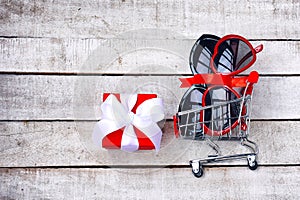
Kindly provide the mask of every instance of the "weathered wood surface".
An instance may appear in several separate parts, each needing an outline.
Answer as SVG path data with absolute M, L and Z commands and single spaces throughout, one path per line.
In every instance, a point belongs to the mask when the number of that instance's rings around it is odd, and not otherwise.
M 188 160 L 204 157 L 215 152 L 203 141 L 196 141 L 179 139 L 174 137 L 173 127 L 172 122 L 167 122 L 165 126 L 161 149 L 157 155 L 152 151 L 145 151 L 133 153 L 128 153 L 117 150 L 113 151 L 102 150 L 92 143 L 91 135 L 95 122 L 0 122 L 0 143 L 2 144 L 0 148 L 0 167 L 53 166 L 83 166 L 87 165 L 106 166 L 120 166 L 125 165 L 134 166 L 138 165 L 147 166 L 188 165 Z M 300 163 L 300 153 L 296 150 L 300 148 L 300 136 L 297 130 L 300 130 L 300 122 L 273 122 L 275 121 L 263 122 L 256 121 L 251 123 L 250 138 L 258 143 L 260 151 L 258 159 L 260 165 L 294 165 Z M 238 141 L 218 141 L 219 146 L 224 154 L 249 152 L 246 148 L 241 146 Z M 242 165 L 247 166 L 245 160 L 239 161 L 218 163 L 218 164 L 231 165 Z
M 0 75 L 0 90 L 1 96 L 0 101 L 1 105 L 0 116 L 0 120 L 44 120 L 67 119 L 99 119 L 102 93 L 106 92 L 129 93 L 156 93 L 164 100 L 165 108 L 166 118 L 171 118 L 176 113 L 181 97 L 187 89 L 178 88 L 180 85 L 179 76 L 73 76 L 29 75 L 22 76 L 14 75 Z M 300 100 L 296 91 L 300 83 L 300 79 L 297 76 L 261 77 L 254 93 L 252 119 L 300 119 L 300 107 L 294 105 L 300 105 Z
M 216 0 L 210 1 L 124 1 L 63 1 L 58 2 L 47 1 L 0 1 L 0 152 L 0 199 L 183 199 L 205 198 L 216 199 L 299 199 L 299 187 L 300 139 L 297 131 L 300 127 L 299 93 L 297 89 L 299 85 L 299 57 L 300 47 L 299 16 L 300 2 L 289 0 L 262 1 L 258 0 L 243 2 L 232 0 L 221 2 Z M 259 53 L 257 63 L 250 69 L 259 71 L 263 76 L 256 88 L 254 96 L 252 117 L 257 120 L 251 124 L 251 138 L 257 142 L 260 148 L 258 160 L 261 165 L 255 172 L 247 169 L 245 160 L 241 161 L 219 163 L 213 168 L 207 167 L 203 179 L 194 178 L 188 165 L 188 160 L 205 156 L 213 151 L 202 142 L 174 139 L 172 122 L 167 122 L 161 150 L 157 155 L 152 151 L 130 154 L 118 151 L 101 151 L 91 144 L 91 130 L 96 121 L 71 121 L 75 120 L 96 120 L 99 116 L 99 104 L 102 92 L 156 92 L 165 100 L 167 119 L 176 112 L 181 96 L 187 90 L 178 88 L 179 84 L 178 77 L 191 73 L 188 66 L 188 60 L 190 49 L 196 39 L 205 32 L 221 36 L 231 33 L 239 34 L 252 40 L 253 46 L 263 43 L 265 47 L 263 52 Z M 236 142 L 218 142 L 225 154 L 243 150 Z M 107 166 L 116 168 L 103 169 Z M 157 74 L 149 77 L 148 74 Z
M 144 169 L 47 169 L 0 169 L 0 183 L 1 199 L 198 199 L 204 197 L 211 199 L 286 199 L 296 200 L 300 198 L 300 167 L 266 167 L 253 171 L 238 167 L 226 168 L 210 168 L 206 170 L 204 178 L 199 180 L 190 175 L 190 170 L 186 168 Z
M 204 33 L 211 32 L 222 35 L 228 33 L 235 33 L 243 35 L 249 38 L 272 38 L 299 39 L 300 35 L 298 30 L 299 24 L 299 9 L 300 5 L 299 1 L 262 1 L 258 0 L 241 3 L 237 0 L 233 0 L 222 2 L 216 0 L 212 1 L 203 1 L 199 2 L 191 1 L 176 1 L 172 0 L 164 1 L 104 1 L 100 2 L 95 0 L 83 3 L 77 0 L 72 2 L 64 0 L 58 3 L 51 1 L 35 1 L 31 2 L 15 1 L 1 1 L 1 24 L 0 35 L 5 36 L 38 37 L 49 37 L 104 38 L 111 37 L 123 32 L 130 30 L 144 28 L 160 28 L 172 30 L 174 32 L 178 32 L 190 38 L 196 39 L 200 33 Z
M 0 62 L 0 72 L 16 72 L 59 73 L 82 73 L 105 74 L 122 74 L 126 73 L 143 74 L 191 74 L 189 67 L 189 54 L 195 40 L 187 39 L 174 39 L 170 38 L 171 33 L 167 32 L 161 32 L 152 39 L 143 38 L 139 39 L 128 39 L 126 34 L 122 35 L 122 39 L 115 38 L 109 39 L 81 39 L 17 38 L 0 38 L 0 50 L 2 54 L 2 58 Z M 278 75 L 285 74 L 300 74 L 300 70 L 298 66 L 300 61 L 300 41 L 251 41 L 254 47 L 261 43 L 264 45 L 264 50 L 257 55 L 257 60 L 250 70 L 256 70 L 262 74 L 274 74 Z M 93 56 L 99 58 L 93 61 Z

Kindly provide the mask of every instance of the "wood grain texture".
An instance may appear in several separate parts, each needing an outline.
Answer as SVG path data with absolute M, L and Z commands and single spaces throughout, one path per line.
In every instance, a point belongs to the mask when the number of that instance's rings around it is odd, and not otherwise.
M 300 199 L 300 154 L 300 136 L 297 132 L 300 127 L 299 93 L 297 89 L 300 83 L 299 59 L 300 45 L 299 17 L 300 0 L 257 0 L 241 2 L 236 0 L 188 1 L 178 0 L 156 1 L 124 0 L 116 1 L 104 0 L 78 1 L 34 1 L 0 0 L 0 199 L 200 199 Z M 91 141 L 91 131 L 100 114 L 99 107 L 102 92 L 155 92 L 165 100 L 166 114 L 168 119 L 176 112 L 179 101 L 186 89 L 180 89 L 178 78 L 185 74 L 191 74 L 188 65 L 189 52 L 196 39 L 205 32 L 221 36 L 231 33 L 238 34 L 252 40 L 253 47 L 262 42 L 266 48 L 258 56 L 257 63 L 250 69 L 259 71 L 263 76 L 256 88 L 254 96 L 252 118 L 256 119 L 251 125 L 250 138 L 257 142 L 260 148 L 258 159 L 260 166 L 256 171 L 249 170 L 245 160 L 213 164 L 205 167 L 205 176 L 201 179 L 194 178 L 188 165 L 190 159 L 204 157 L 214 152 L 201 141 L 174 139 L 172 122 L 168 121 L 165 125 L 161 149 L 157 155 L 154 151 L 143 151 L 131 154 L 118 151 L 106 151 L 98 149 Z M 245 151 L 238 143 L 230 141 L 218 141 L 223 153 L 227 154 Z
M 231 168 L 210 168 L 206 170 L 204 178 L 198 179 L 194 178 L 189 169 L 185 168 L 175 169 L 76 169 L 0 169 L 0 189 L 1 199 L 90 199 L 198 199 L 199 197 L 210 199 L 290 199 L 299 199 L 300 181 L 300 167 L 262 167 L 255 171 L 253 171 L 238 167 Z
M 167 122 L 165 125 L 161 148 L 157 156 L 154 151 L 144 151 L 133 153 L 128 153 L 117 150 L 106 151 L 99 148 L 92 142 L 91 136 L 95 122 L 0 122 L 0 143 L 2 144 L 0 150 L 0 167 L 21 167 L 44 166 L 81 166 L 81 167 L 94 165 L 99 166 L 165 166 L 172 165 L 176 166 L 180 165 L 187 166 L 190 159 L 203 158 L 215 152 L 204 142 L 200 141 L 186 140 L 175 138 L 173 130 L 172 122 Z M 300 137 L 297 131 L 300 127 L 300 122 L 290 122 L 286 121 L 280 122 L 273 121 L 265 122 L 256 121 L 251 123 L 250 139 L 254 140 L 258 144 L 260 151 L 258 158 L 259 165 L 294 165 L 300 163 L 300 153 L 296 150 L 300 148 Z M 238 141 L 217 141 L 224 155 L 229 154 L 249 152 L 246 148 L 241 146 Z M 234 165 L 242 165 L 246 168 L 246 160 L 239 161 L 216 163 L 229 166 Z
M 101 94 L 105 92 L 128 93 L 157 93 L 164 101 L 166 118 L 171 118 L 177 111 L 180 100 L 186 89 L 179 88 L 180 82 L 177 76 L 72 76 L 28 75 L 23 76 L 13 75 L 1 75 L 0 83 L 0 90 L 1 96 L 0 101 L 2 109 L 0 111 L 0 119 L 5 120 L 39 120 L 68 119 L 98 119 L 100 115 Z M 299 119 L 300 108 L 296 105 L 300 104 L 297 92 L 294 91 L 300 83 L 300 79 L 296 76 L 281 77 L 261 77 L 259 82 L 256 87 L 253 99 L 253 105 L 252 118 L 257 119 Z
M 129 37 L 125 33 L 122 38 L 102 39 L 60 39 L 38 38 L 0 38 L 0 50 L 2 57 L 0 64 L 0 72 L 8 72 L 71 73 L 116 74 L 132 73 L 139 74 L 191 74 L 189 66 L 189 54 L 193 45 L 196 40 L 186 39 L 173 39 L 169 37 L 173 33 L 166 32 L 159 32 L 150 39 L 146 37 L 138 38 L 141 36 L 150 34 L 143 34 Z M 264 50 L 257 55 L 257 61 L 250 70 L 256 70 L 262 74 L 300 74 L 298 64 L 300 61 L 300 41 L 251 41 L 254 47 L 261 43 L 264 45 Z
M 172 0 L 164 1 L 109 1 L 95 1 L 84 2 L 78 1 L 61 1 L 58 3 L 51 1 L 43 1 L 23 2 L 17 1 L 1 2 L 2 5 L 0 10 L 2 27 L 0 30 L 0 35 L 7 36 L 36 37 L 49 37 L 102 38 L 111 37 L 125 31 L 144 28 L 159 28 L 168 29 L 194 39 L 198 37 L 200 33 L 212 32 L 218 34 L 235 33 L 243 35 L 249 38 L 300 38 L 298 29 L 299 23 L 299 11 L 300 3 L 297 1 L 262 1 L 258 0 L 247 2 L 241 4 L 237 0 L 233 0 L 222 2 L 216 0 L 199 2 L 189 1 L 176 1 Z

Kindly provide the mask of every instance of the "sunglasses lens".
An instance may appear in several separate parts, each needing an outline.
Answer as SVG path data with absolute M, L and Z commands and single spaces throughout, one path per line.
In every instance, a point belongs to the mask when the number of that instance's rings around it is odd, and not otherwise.
M 213 130 L 214 132 L 218 132 L 218 135 L 221 134 L 223 135 L 225 130 L 229 130 L 230 127 L 231 129 L 237 120 L 238 120 L 240 108 L 240 104 L 237 102 L 228 103 L 228 101 L 234 100 L 238 98 L 238 96 L 234 93 L 228 89 L 223 87 L 217 87 L 209 90 L 204 99 L 205 101 L 205 106 L 209 106 L 214 105 L 212 109 L 207 109 L 204 113 L 208 112 L 210 114 L 211 118 L 210 122 L 205 124 L 205 125 L 209 130 Z M 220 105 L 221 106 L 216 106 L 216 105 Z
M 198 122 L 200 122 L 200 112 L 195 111 L 195 112 L 191 111 L 192 110 L 202 109 L 202 99 L 205 88 L 199 85 L 193 85 L 184 95 L 181 100 L 179 107 L 178 112 L 188 111 L 192 112 L 185 113 L 179 116 L 178 119 L 178 123 L 180 131 L 181 136 L 185 137 L 186 138 L 200 139 L 203 135 L 202 127 L 201 126 Z
M 215 58 L 214 59 L 214 67 L 216 71 L 225 74 L 230 74 L 236 71 L 240 72 L 246 70 L 251 64 L 251 62 L 254 58 L 253 52 L 251 47 L 245 42 L 239 39 L 228 39 L 221 43 L 217 48 L 217 53 Z
M 212 35 L 202 35 L 196 42 L 192 48 L 190 54 L 190 63 L 191 71 L 195 74 L 199 74 L 212 73 L 212 71 L 210 67 L 210 61 L 216 44 L 220 38 L 216 36 Z

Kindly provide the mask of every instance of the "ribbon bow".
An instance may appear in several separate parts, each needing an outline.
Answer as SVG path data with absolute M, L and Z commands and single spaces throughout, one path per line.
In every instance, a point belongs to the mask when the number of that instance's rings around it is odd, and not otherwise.
M 93 132 L 93 139 L 96 144 L 102 143 L 103 138 L 109 134 L 124 127 L 124 130 L 122 135 L 121 146 L 121 150 L 131 152 L 135 151 L 139 149 L 139 142 L 136 134 L 134 129 L 138 129 L 141 131 L 150 139 L 154 146 L 156 151 L 158 151 L 160 147 L 160 143 L 162 135 L 162 132 L 160 128 L 156 123 L 164 119 L 163 104 L 162 99 L 158 98 L 154 98 L 146 100 L 138 106 L 135 114 L 131 110 L 135 105 L 137 101 L 137 95 L 120 95 L 120 101 L 113 95 L 111 93 L 103 103 L 101 107 L 102 114 L 101 119 L 96 125 Z

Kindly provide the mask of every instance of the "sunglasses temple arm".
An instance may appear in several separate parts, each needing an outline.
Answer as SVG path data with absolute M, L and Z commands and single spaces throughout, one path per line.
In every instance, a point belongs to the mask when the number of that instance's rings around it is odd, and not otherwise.
M 256 53 L 256 54 L 262 51 L 263 49 L 263 45 L 261 44 L 254 48 L 254 49 Z

